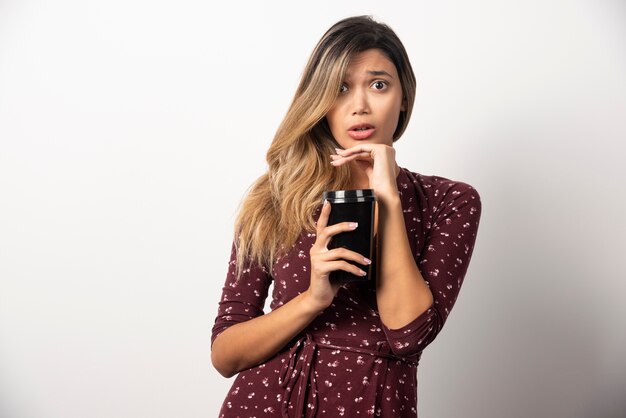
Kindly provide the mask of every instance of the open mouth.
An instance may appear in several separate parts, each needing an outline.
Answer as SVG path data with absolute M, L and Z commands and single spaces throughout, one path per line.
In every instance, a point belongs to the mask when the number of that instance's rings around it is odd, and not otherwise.
M 348 134 L 351 138 L 359 140 L 366 139 L 374 133 L 375 129 L 372 125 L 368 124 L 360 124 L 349 127 Z
M 356 125 L 353 125 L 353 126 L 349 128 L 349 130 L 354 131 L 364 131 L 370 129 L 374 129 L 374 127 L 372 125 L 368 124 L 360 124 Z

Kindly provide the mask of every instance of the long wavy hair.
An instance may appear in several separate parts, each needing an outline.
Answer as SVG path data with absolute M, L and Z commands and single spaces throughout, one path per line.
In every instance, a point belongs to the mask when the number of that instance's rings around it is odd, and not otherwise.
M 237 250 L 235 273 L 238 281 L 244 270 L 254 264 L 262 265 L 270 273 L 275 262 L 294 245 L 304 229 L 310 232 L 315 231 L 314 213 L 321 203 L 323 191 L 345 189 L 351 180 L 349 165 L 330 168 L 328 156 L 339 146 L 332 135 L 325 117 L 337 98 L 348 65 L 353 56 L 368 49 L 378 48 L 394 63 L 401 81 L 405 110 L 400 113 L 397 127 L 393 136 L 394 142 L 403 134 L 409 121 L 415 99 L 416 81 L 408 56 L 402 43 L 393 30 L 385 24 L 377 22 L 368 16 L 358 16 L 344 19 L 336 23 L 323 35 L 310 56 L 291 104 L 273 139 L 266 156 L 268 168 L 249 189 L 241 204 L 236 218 L 234 243 Z

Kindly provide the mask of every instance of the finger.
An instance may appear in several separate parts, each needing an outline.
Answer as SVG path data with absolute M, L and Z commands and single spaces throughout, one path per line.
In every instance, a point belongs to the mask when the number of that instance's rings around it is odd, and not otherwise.
M 320 255 L 320 260 L 324 261 L 343 260 L 350 260 L 365 266 L 369 265 L 372 263 L 369 259 L 362 255 L 356 252 L 350 250 L 346 248 L 336 248 L 324 253 Z
M 351 160 L 348 160 L 344 158 L 339 158 L 341 159 L 337 159 L 330 162 L 332 166 L 339 166 L 347 163 Z
M 342 150 L 342 149 L 337 148 L 335 149 L 338 155 L 342 156 L 346 156 L 355 153 L 371 153 L 374 149 L 374 147 L 370 144 L 361 144 L 350 148 Z
M 316 234 L 319 238 L 319 236 L 327 225 L 328 223 L 329 216 L 331 209 L 331 205 L 329 201 L 325 199 L 317 223 Z
M 371 152 L 361 152 L 357 154 L 353 154 L 353 155 L 355 158 L 356 159 L 364 159 L 373 160 L 374 158 Z
M 329 273 L 333 271 L 341 270 L 359 276 L 365 276 L 366 272 L 358 267 L 354 265 L 347 262 L 347 261 L 339 260 L 325 263 L 324 269 L 328 269 Z
M 370 153 L 366 152 L 362 153 L 354 154 L 353 155 L 342 157 L 341 156 L 334 158 L 331 162 L 332 165 L 339 166 L 354 160 L 366 160 L 370 161 L 374 160 Z
M 342 149 L 336 148 L 335 149 L 338 155 L 345 155 L 356 152 L 370 152 L 372 148 L 371 145 L 367 144 L 361 144 L 346 149 Z
M 342 232 L 353 231 L 358 227 L 358 224 L 353 222 L 343 222 L 335 224 L 326 227 L 318 233 L 318 237 L 319 243 L 323 248 L 327 247 L 332 237 Z
M 331 161 L 331 165 L 333 162 L 344 163 L 351 160 L 346 159 L 349 157 L 347 157 L 336 155 L 330 155 Z
M 357 155 L 364 156 L 368 156 L 372 155 L 372 150 L 368 149 L 364 149 L 358 148 L 355 147 L 347 150 L 343 150 L 340 152 L 338 152 L 334 159 L 342 158 L 340 157 L 346 158 Z M 330 156 L 333 157 L 333 155 Z

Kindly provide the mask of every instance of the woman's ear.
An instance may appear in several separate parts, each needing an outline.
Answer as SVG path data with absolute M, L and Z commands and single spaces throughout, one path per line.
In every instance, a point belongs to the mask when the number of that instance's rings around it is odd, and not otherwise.
M 401 108 L 400 110 L 402 111 L 406 111 L 407 106 L 407 102 L 406 98 L 403 98 Z

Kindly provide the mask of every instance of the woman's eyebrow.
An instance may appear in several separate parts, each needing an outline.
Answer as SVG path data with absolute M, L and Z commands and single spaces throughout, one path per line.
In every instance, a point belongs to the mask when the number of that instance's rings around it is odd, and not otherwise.
M 386 76 L 392 79 L 394 78 L 391 74 L 383 70 L 368 70 L 367 69 L 366 74 L 372 76 Z M 352 74 L 348 73 L 347 73 L 345 78 L 346 82 L 352 79 Z
M 374 76 L 386 76 L 392 78 L 393 78 L 393 76 L 387 72 L 383 70 L 371 70 L 367 71 L 368 74 Z

